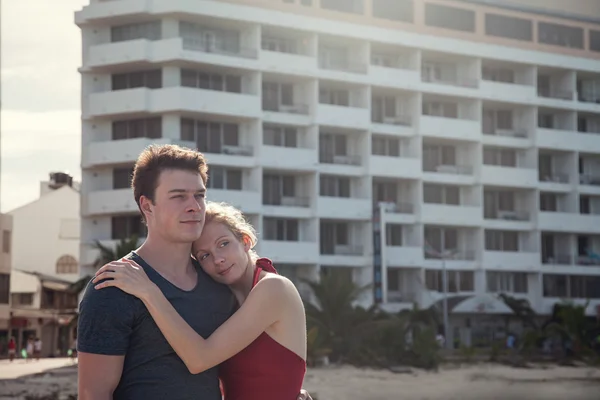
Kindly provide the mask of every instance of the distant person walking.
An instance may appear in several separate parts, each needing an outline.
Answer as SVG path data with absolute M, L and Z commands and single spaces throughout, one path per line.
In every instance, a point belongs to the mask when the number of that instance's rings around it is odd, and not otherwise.
M 9 339 L 8 346 L 8 354 L 10 362 L 11 362 L 14 360 L 16 353 L 16 341 L 14 337 L 12 337 Z

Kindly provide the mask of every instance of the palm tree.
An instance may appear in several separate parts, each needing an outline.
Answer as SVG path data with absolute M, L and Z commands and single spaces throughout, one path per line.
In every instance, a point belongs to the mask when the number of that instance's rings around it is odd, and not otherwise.
M 363 323 L 372 319 L 375 313 L 375 308 L 367 310 L 360 307 L 355 307 L 356 302 L 361 294 L 371 286 L 359 287 L 349 279 L 343 279 L 333 274 L 328 276 L 323 275 L 319 282 L 303 280 L 311 288 L 315 302 L 305 301 L 306 316 L 309 330 L 316 326 L 319 337 L 319 343 L 323 346 L 330 349 L 333 357 L 338 357 L 347 353 L 347 348 L 349 344 L 349 336 Z
M 100 241 L 96 240 L 93 246 L 101 252 L 92 264 L 95 270 L 112 261 L 119 260 L 138 248 L 138 237 L 134 235 L 128 238 L 121 239 L 114 248 L 103 245 Z M 75 293 L 79 295 L 84 291 L 92 277 L 91 275 L 86 275 L 70 285 L 68 289 L 69 293 Z M 71 322 L 72 326 L 77 324 L 77 315 Z
M 96 269 L 98 269 L 104 265 L 115 260 L 119 260 L 138 248 L 138 244 L 139 238 L 134 235 L 130 237 L 121 239 L 114 248 L 103 245 L 100 241 L 96 240 L 93 245 L 100 253 L 92 265 Z M 85 288 L 92 277 L 90 274 L 81 278 L 70 286 L 69 290 L 73 293 L 81 293 Z

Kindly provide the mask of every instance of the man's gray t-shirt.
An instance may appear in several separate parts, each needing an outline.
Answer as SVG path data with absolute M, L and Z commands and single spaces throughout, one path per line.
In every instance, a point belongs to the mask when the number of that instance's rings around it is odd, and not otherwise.
M 78 325 L 77 350 L 82 352 L 106 355 L 124 355 L 125 359 L 121 379 L 114 393 L 114 399 L 149 400 L 155 399 L 184 400 L 220 400 L 221 396 L 219 388 L 217 367 L 195 375 L 190 373 L 185 365 L 165 339 L 141 300 L 113 287 L 97 290 L 89 283 L 80 305 L 80 313 Z M 235 298 L 227 287 L 212 280 L 194 260 L 194 264 L 198 272 L 198 283 L 192 291 L 181 290 L 165 279 L 134 252 L 127 256 L 143 267 L 149 277 L 161 290 L 177 311 L 191 327 L 203 337 L 207 338 L 223 323 L 229 318 L 235 308 Z

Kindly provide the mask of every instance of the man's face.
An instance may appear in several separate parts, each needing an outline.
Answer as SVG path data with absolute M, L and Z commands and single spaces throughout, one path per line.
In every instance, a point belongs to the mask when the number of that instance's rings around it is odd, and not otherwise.
M 169 169 L 161 172 L 159 176 L 153 202 L 143 196 L 141 201 L 148 223 L 148 229 L 155 231 L 151 234 L 159 236 L 168 241 L 182 243 L 191 243 L 200 237 L 204 225 L 205 215 L 205 200 L 206 188 L 199 173 L 183 170 Z

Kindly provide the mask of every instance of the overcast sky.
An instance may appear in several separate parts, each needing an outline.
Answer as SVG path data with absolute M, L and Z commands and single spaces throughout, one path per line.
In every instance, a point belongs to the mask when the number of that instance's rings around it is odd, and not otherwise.
M 36 199 L 39 194 L 39 182 L 47 179 L 50 171 L 67 171 L 80 180 L 80 78 L 77 69 L 81 64 L 81 37 L 79 29 L 74 23 L 74 12 L 90 2 L 86 0 L 3 0 L 1 11 L 2 24 L 1 41 L 1 87 L 2 105 L 1 124 L 2 134 L 0 211 L 6 212 Z

